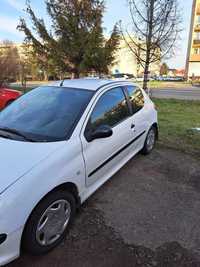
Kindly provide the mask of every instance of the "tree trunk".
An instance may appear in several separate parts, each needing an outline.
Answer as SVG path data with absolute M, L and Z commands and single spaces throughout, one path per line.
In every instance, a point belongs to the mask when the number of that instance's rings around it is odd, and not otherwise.
M 75 69 L 72 76 L 72 79 L 79 79 L 80 77 L 80 73 L 78 69 Z
M 148 22 L 147 31 L 146 46 L 146 58 L 145 62 L 144 75 L 143 88 L 146 92 L 148 91 L 149 69 L 151 53 L 152 38 L 153 32 L 153 27 L 154 9 L 154 4 L 156 0 L 150 0 L 150 4 L 147 11 L 148 15 L 147 13 Z
M 45 70 L 44 72 L 44 77 L 45 81 L 48 81 L 48 74 Z
M 75 73 L 74 77 L 75 79 L 79 79 L 80 77 L 80 73 L 78 72 L 76 73 Z
M 149 75 L 149 65 L 146 61 L 145 66 L 144 73 L 143 88 L 146 92 L 148 91 L 148 87 Z

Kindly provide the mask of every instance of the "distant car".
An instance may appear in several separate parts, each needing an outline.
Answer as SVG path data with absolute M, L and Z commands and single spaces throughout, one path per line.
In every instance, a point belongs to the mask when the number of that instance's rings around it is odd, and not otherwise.
M 133 74 L 125 73 L 116 73 L 118 74 L 113 74 L 112 77 L 116 80 L 124 80 L 135 79 L 134 75 Z
M 143 82 L 144 78 L 142 77 L 137 77 L 136 80 L 136 82 Z
M 15 100 L 22 95 L 22 93 L 16 90 L 11 89 L 7 88 L 0 88 L 0 110 L 4 108 L 10 104 Z
M 7 108 L 0 112 L 0 142 L 1 146 L 0 163 L 0 267 L 20 256 L 20 250 L 23 249 L 34 255 L 46 253 L 59 244 L 64 238 L 78 207 L 103 184 L 140 151 L 147 155 L 153 150 L 158 134 L 157 112 L 153 103 L 146 94 L 138 85 L 131 82 L 95 79 L 79 79 L 60 81 L 48 86 L 39 87 L 24 95 Z
M 184 81 L 185 81 L 185 78 L 181 76 L 176 76 L 175 78 L 174 76 L 174 81 L 181 81 L 179 82 Z
M 164 81 L 168 82 L 175 81 L 183 81 L 186 79 L 184 77 L 178 76 L 174 77 L 170 76 L 160 76 L 155 78 L 157 79 L 155 80 L 160 81 Z

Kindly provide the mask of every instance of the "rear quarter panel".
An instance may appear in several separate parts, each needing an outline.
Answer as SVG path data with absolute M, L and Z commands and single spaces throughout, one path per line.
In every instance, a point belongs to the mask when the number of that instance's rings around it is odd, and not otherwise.
M 157 109 L 156 111 L 155 106 L 153 102 L 149 97 L 144 91 L 143 89 L 142 91 L 144 95 L 145 101 L 145 117 L 148 127 L 149 130 L 151 126 L 155 123 L 159 124 L 158 123 L 158 118 Z

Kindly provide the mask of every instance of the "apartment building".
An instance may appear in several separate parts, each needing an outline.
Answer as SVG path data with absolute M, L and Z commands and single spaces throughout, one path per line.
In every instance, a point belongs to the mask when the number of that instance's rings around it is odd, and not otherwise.
M 140 65 L 136 57 L 131 51 L 126 42 L 122 39 L 120 42 L 119 50 L 116 53 L 115 57 L 115 61 L 110 70 L 112 74 L 119 73 L 125 73 L 134 75 L 136 77 L 143 77 L 144 71 L 143 67 Z M 153 63 L 151 64 L 150 69 L 150 76 L 159 75 L 160 71 L 161 62 L 159 61 L 155 63 Z M 158 50 L 158 53 L 160 53 L 160 50 Z
M 189 38 L 188 48 L 186 66 L 186 74 L 187 78 L 192 78 L 199 79 L 200 77 L 200 0 L 193 0 L 192 12 L 191 17 L 191 22 Z

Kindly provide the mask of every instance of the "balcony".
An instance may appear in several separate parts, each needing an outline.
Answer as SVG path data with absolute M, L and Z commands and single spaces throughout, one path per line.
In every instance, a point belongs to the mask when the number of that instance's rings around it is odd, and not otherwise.
M 200 39 L 194 39 L 193 42 L 193 47 L 200 47 Z
M 200 24 L 196 24 L 194 28 L 195 31 L 198 32 L 200 31 Z
M 200 15 L 200 5 L 198 5 L 196 10 L 196 14 L 199 15 Z
M 190 62 L 200 62 L 200 54 L 194 54 L 190 56 Z

